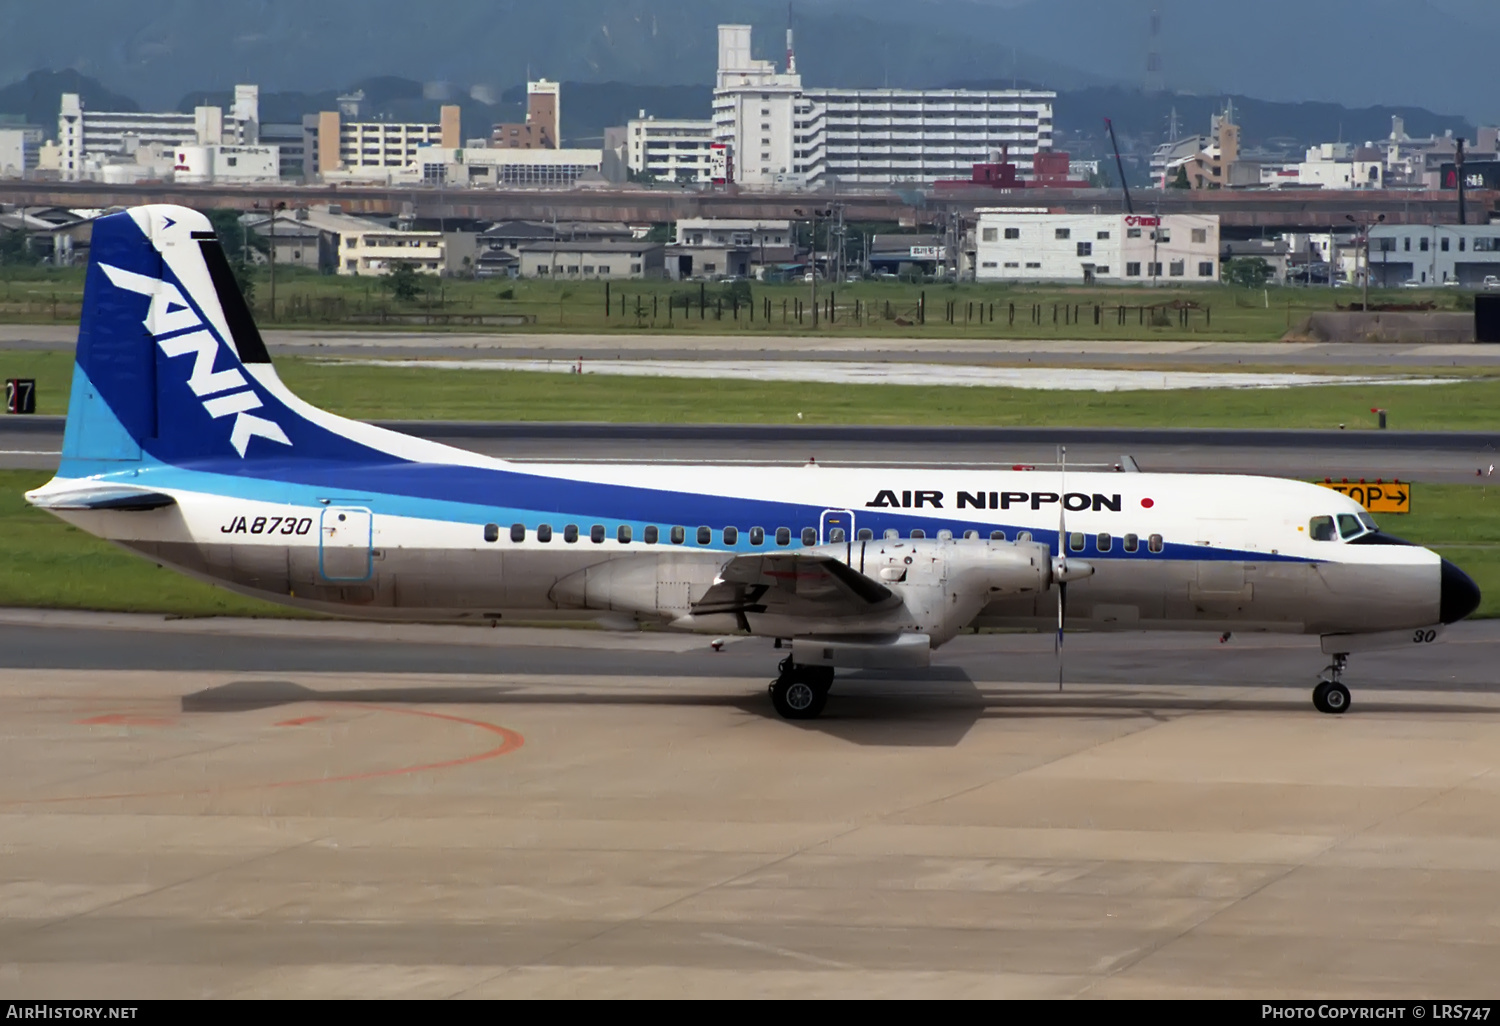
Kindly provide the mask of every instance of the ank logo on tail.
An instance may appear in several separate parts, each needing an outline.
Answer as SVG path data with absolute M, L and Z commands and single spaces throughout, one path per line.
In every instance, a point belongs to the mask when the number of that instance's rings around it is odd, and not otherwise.
M 114 287 L 149 297 L 151 302 L 144 324 L 164 354 L 170 358 L 193 355 L 194 363 L 186 383 L 213 419 L 235 416 L 229 441 L 243 460 L 252 437 L 259 437 L 288 446 L 293 445 L 279 424 L 248 412 L 264 405 L 237 367 L 214 371 L 221 347 L 217 338 L 172 283 L 100 262 L 99 266 Z

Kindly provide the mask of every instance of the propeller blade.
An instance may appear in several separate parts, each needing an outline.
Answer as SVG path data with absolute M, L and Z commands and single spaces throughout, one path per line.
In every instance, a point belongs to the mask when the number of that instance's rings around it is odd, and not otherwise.
M 1063 691 L 1064 665 L 1063 645 L 1065 632 L 1064 628 L 1067 582 L 1059 582 L 1058 625 L 1055 641 L 1055 656 L 1057 663 L 1059 692 Z
M 1059 691 L 1063 690 L 1064 667 L 1063 646 L 1065 629 L 1066 581 L 1067 564 L 1066 499 L 1066 446 L 1060 446 L 1058 451 L 1060 471 L 1059 496 L 1059 526 L 1057 538 L 1059 576 L 1058 623 L 1055 641 L 1055 656 L 1057 664 Z

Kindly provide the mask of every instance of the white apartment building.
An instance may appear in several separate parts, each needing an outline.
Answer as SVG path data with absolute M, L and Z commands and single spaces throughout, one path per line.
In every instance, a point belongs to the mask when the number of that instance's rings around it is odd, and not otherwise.
M 979 208 L 973 240 L 975 279 L 979 281 L 1018 281 L 1129 284 L 1140 283 L 1199 284 L 1218 281 L 1219 272 L 1219 218 L 1215 215 L 1052 214 L 1041 208 Z
M 709 184 L 714 178 L 713 151 L 715 140 L 715 122 L 711 120 L 673 119 L 658 119 L 648 116 L 643 109 L 638 118 L 630 120 L 626 127 L 626 160 L 629 170 L 637 174 L 649 174 L 660 180 L 703 184 Z
M 61 97 L 58 134 L 60 176 L 66 181 L 82 180 L 89 172 L 118 157 L 133 153 L 138 146 L 156 144 L 168 149 L 188 144 L 211 145 L 255 145 L 259 139 L 258 85 L 239 84 L 235 88 L 235 98 L 227 117 L 220 107 L 199 106 L 190 114 L 175 112 L 114 112 L 85 110 L 79 94 L 65 92 Z
M 1031 90 L 927 90 L 803 88 L 788 33 L 788 70 L 779 73 L 772 62 L 751 58 L 751 26 L 722 24 L 719 28 L 719 62 L 714 99 L 715 139 L 731 147 L 735 182 L 754 187 L 812 185 L 831 180 L 862 184 L 923 183 L 942 178 L 968 177 L 974 164 L 985 162 L 993 150 L 1006 149 L 1025 175 L 1036 152 L 1052 149 L 1054 92 Z

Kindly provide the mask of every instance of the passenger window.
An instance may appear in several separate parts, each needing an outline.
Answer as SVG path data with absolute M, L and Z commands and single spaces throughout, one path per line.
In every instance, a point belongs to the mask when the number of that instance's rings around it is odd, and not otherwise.
M 659 530 L 657 526 L 653 525 L 648 525 L 643 532 L 643 541 L 647 544 L 654 544 L 658 543 L 659 537 Z
M 520 523 L 516 523 L 511 526 L 510 537 L 512 542 L 520 543 L 525 541 L 526 535 L 526 528 L 524 524 Z
M 926 535 L 924 529 L 913 529 L 910 533 L 910 538 L 917 540 L 925 539 Z
M 979 532 L 976 530 L 968 530 L 963 533 L 963 538 L 967 540 L 977 540 L 979 537 Z
M 1079 552 L 1083 551 L 1085 547 L 1085 535 L 1080 532 L 1070 532 L 1068 540 L 1068 546 L 1070 551 Z
M 764 544 L 765 538 L 765 533 L 763 528 L 759 527 L 751 527 L 749 534 L 749 541 L 752 546 L 760 546 Z
M 579 535 L 579 529 L 577 525 L 573 524 L 567 524 L 564 529 L 564 541 L 568 543 L 573 543 L 577 542 Z
M 790 528 L 780 527 L 775 530 L 775 543 L 780 546 L 785 546 L 790 544 L 791 536 Z
M 937 539 L 942 540 L 952 540 L 952 530 L 942 529 L 938 531 Z
M 829 539 L 830 543 L 843 543 L 846 539 L 845 532 L 843 528 L 838 527 L 830 528 L 829 535 Z
M 683 544 L 685 541 L 685 528 L 681 526 L 673 526 L 670 532 L 670 540 L 672 544 Z
M 1309 525 L 1309 536 L 1316 541 L 1331 541 L 1335 539 L 1334 522 L 1332 516 L 1316 516 L 1311 519 Z
M 1139 545 L 1139 539 L 1137 534 L 1129 533 L 1124 536 L 1123 543 L 1124 552 L 1133 553 L 1138 551 Z
M 801 535 L 801 544 L 810 546 L 817 544 L 817 529 L 810 527 L 802 528 Z
M 538 525 L 536 532 L 536 540 L 541 543 L 547 543 L 551 541 L 553 533 L 551 525 L 543 523 Z
M 606 531 L 604 525 L 596 524 L 590 528 L 590 539 L 592 543 L 601 544 L 605 541 Z
M 1020 531 L 1017 536 L 1017 542 L 1031 542 L 1033 539 L 1033 534 L 1029 531 Z
M 499 537 L 499 524 L 490 523 L 485 525 L 483 531 L 484 540 L 487 542 L 496 542 Z
M 712 539 L 712 529 L 706 526 L 701 526 L 697 529 L 696 536 L 696 540 L 698 545 L 707 545 L 711 543 Z
M 617 529 L 617 539 L 619 543 L 626 544 L 630 543 L 632 539 L 632 530 L 630 526 L 626 525 L 620 525 Z
M 1362 532 L 1362 525 L 1356 516 L 1351 514 L 1339 514 L 1338 519 L 1338 525 L 1342 539 L 1349 539 Z
M 870 529 L 859 529 L 856 536 L 856 540 L 867 541 L 873 539 L 873 531 Z
M 1112 547 L 1112 536 L 1108 533 L 1098 533 L 1096 540 L 1097 550 L 1102 553 L 1111 551 Z
M 1148 548 L 1151 553 L 1161 553 L 1164 549 L 1163 537 L 1159 534 L 1151 534 L 1148 540 Z
M 738 534 L 737 528 L 733 527 L 725 527 L 723 530 L 723 538 L 724 544 L 729 545 L 737 544 Z
M 994 530 L 990 532 L 989 537 L 991 541 L 1005 541 L 1006 537 L 1003 530 Z
M 887 540 L 894 540 L 899 539 L 900 535 L 898 529 L 890 528 L 883 531 L 883 538 Z

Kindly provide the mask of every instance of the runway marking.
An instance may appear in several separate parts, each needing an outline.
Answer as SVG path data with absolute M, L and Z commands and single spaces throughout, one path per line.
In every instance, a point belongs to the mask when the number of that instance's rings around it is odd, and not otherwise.
M 0 450 L 0 455 L 61 455 L 61 450 Z
M 28 799 L 0 799 L 0 807 L 43 805 L 73 802 L 116 800 L 161 797 L 180 797 L 360 781 L 455 768 L 489 760 L 514 752 L 525 744 L 523 736 L 512 730 L 495 724 L 449 714 L 360 703 L 337 703 L 349 707 L 435 719 L 472 727 L 504 738 L 500 745 L 478 753 L 449 760 L 341 775 L 229 786 L 145 792 L 123 792 Z M 114 715 L 98 718 L 115 722 Z
M 315 722 L 320 722 L 327 718 L 323 716 L 305 716 L 285 720 L 277 722 L 274 726 L 283 727 L 289 727 L 300 726 Z
M 75 721 L 76 725 L 114 725 L 137 726 L 176 726 L 179 722 L 174 718 L 145 716 L 125 713 L 99 715 Z
M 765 943 L 718 933 L 705 932 L 699 935 L 706 939 L 733 946 L 772 953 L 799 961 L 831 968 L 850 970 L 859 968 L 851 964 L 835 961 Z

